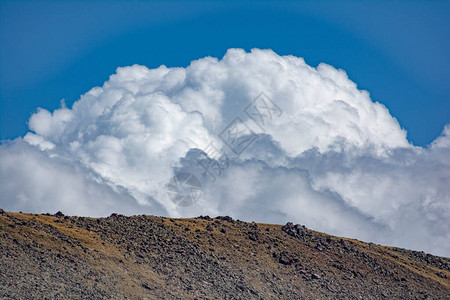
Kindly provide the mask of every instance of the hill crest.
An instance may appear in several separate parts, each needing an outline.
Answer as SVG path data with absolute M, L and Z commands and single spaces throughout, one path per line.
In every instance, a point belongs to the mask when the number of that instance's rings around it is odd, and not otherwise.
M 18 299 L 53 298 L 57 299 L 78 298 L 182 299 L 294 299 L 349 298 L 379 299 L 390 298 L 427 299 L 445 299 L 450 293 L 450 259 L 415 251 L 366 243 L 356 240 L 332 236 L 289 223 L 282 225 L 243 222 L 227 216 L 214 218 L 206 217 L 179 219 L 143 215 L 130 217 L 114 214 L 106 218 L 71 217 L 58 213 L 54 215 L 5 212 L 0 209 L 0 297 Z

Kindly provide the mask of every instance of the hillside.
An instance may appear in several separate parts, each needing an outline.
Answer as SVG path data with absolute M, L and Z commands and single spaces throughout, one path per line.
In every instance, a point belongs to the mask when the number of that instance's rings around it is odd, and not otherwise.
M 279 225 L 242 222 L 229 217 L 184 219 L 165 218 L 145 215 L 128 217 L 114 214 L 106 218 L 69 217 L 62 214 L 44 215 L 0 211 L 0 298 L 9 299 L 100 299 L 104 298 L 123 299 L 321 299 L 329 298 L 346 299 L 448 299 L 450 294 L 450 259 L 414 251 L 377 245 L 349 239 L 336 237 L 310 230 L 300 225 Z

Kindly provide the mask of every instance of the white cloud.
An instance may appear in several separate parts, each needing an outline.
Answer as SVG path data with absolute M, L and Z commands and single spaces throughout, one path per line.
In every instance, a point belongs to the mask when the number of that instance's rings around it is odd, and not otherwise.
M 124 213 L 134 213 L 141 210 L 148 213 L 154 210 L 164 212 L 160 207 L 139 206 L 133 198 L 120 187 L 112 188 L 104 182 L 105 180 L 74 161 L 48 154 L 19 138 L 0 147 L 0 172 L 1 176 L 0 187 L 0 206 L 12 211 L 23 211 L 40 213 L 62 211 L 80 215 L 101 216 L 120 211 Z
M 230 49 L 221 60 L 209 57 L 194 61 L 186 68 L 165 68 L 150 69 L 137 65 L 118 69 L 103 86 L 94 88 L 80 98 L 71 109 L 63 107 L 52 112 L 40 108 L 29 120 L 30 134 L 0 146 L 0 205 L 3 209 L 40 212 L 61 210 L 69 214 L 106 215 L 112 212 L 182 216 L 228 214 L 241 219 L 280 223 L 290 220 L 327 232 L 377 242 L 424 250 L 450 256 L 450 126 L 427 148 L 415 147 L 407 141 L 405 132 L 382 104 L 372 102 L 368 92 L 359 90 L 343 71 L 324 64 L 314 68 L 307 65 L 303 59 L 291 56 L 278 56 L 274 51 L 253 49 L 250 54 L 240 49 Z M 194 149 L 205 149 L 209 143 L 230 154 L 230 150 L 220 138 L 227 134 L 222 132 L 238 116 L 253 133 L 247 136 L 258 138 L 215 179 L 205 174 L 194 158 L 198 153 Z M 165 186 L 176 172 L 181 170 L 192 172 L 202 180 L 204 187 L 202 197 L 195 206 L 178 207 L 167 198 Z M 272 109 L 273 119 L 265 119 L 264 126 L 260 127 L 243 111 L 263 91 L 283 112 Z

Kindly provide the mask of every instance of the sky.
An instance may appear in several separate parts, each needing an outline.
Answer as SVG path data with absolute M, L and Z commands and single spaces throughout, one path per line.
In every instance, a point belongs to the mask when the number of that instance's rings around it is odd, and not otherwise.
M 242 220 L 281 224 L 291 221 L 330 234 L 450 256 L 450 133 L 448 72 L 448 4 L 439 2 L 358 3 L 352 2 L 221 3 L 217 2 L 131 2 L 1 2 L 1 92 L 0 207 L 5 210 L 40 213 L 61 211 L 69 215 L 106 216 L 112 213 L 156 215 L 182 217 L 229 215 Z
M 172 2 L 116 1 L 112 2 L 92 1 L 61 2 L 51 1 L 1 1 L 0 17 L 0 139 L 12 139 L 27 132 L 27 121 L 36 107 L 56 109 L 63 98 L 69 106 L 93 86 L 101 85 L 117 67 L 138 64 L 150 67 L 167 66 L 187 66 L 192 60 L 207 56 L 222 57 L 228 48 L 242 48 L 248 51 L 252 48 L 272 49 L 282 56 L 290 54 L 304 58 L 312 67 L 324 62 L 345 70 L 361 89 L 368 90 L 376 101 L 384 103 L 408 133 L 408 139 L 416 145 L 425 146 L 439 135 L 448 120 L 450 108 L 448 79 L 450 74 L 449 47 L 450 28 L 448 24 L 449 2 L 429 1 L 369 2 L 364 3 L 331 1 L 317 2 L 268 2 L 245 4 L 237 2 Z

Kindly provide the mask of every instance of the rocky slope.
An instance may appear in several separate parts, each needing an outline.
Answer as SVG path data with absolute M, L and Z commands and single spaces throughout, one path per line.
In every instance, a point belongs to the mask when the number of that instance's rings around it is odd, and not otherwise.
M 103 298 L 124 299 L 379 299 L 450 299 L 450 259 L 414 251 L 377 245 L 328 235 L 307 229 L 303 226 L 290 224 L 282 225 L 247 223 L 227 217 L 184 219 L 175 219 L 141 215 L 129 217 L 114 214 L 107 218 L 68 217 L 60 213 L 53 215 L 42 215 L 5 212 L 0 209 L 0 299 L 67 299 L 74 298 L 99 299 Z

